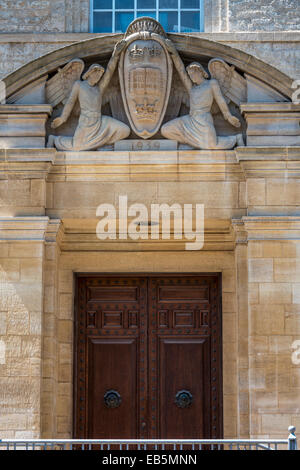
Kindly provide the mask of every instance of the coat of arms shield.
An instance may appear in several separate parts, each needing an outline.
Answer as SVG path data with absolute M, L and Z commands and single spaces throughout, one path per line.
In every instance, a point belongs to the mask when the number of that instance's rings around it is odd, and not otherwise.
M 165 114 L 169 98 L 172 79 L 172 62 L 164 42 L 166 34 L 160 24 L 154 19 L 145 17 L 137 19 L 129 25 L 125 36 L 127 43 L 127 47 L 122 53 L 119 64 L 119 76 L 121 89 L 125 110 L 133 131 L 139 136 L 146 140 L 158 132 Z

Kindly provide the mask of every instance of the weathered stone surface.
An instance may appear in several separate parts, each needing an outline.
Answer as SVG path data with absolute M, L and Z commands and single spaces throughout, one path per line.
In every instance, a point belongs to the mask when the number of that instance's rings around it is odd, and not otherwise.
M 45 127 L 47 119 L 52 112 L 52 107 L 47 105 L 0 105 L 0 148 L 45 148 L 45 141 L 46 131 Z
M 260 305 L 251 305 L 250 311 L 251 321 L 251 333 L 253 336 L 258 335 L 272 335 L 281 334 L 284 330 L 284 309 L 282 305 L 274 304 L 270 305 L 266 305 L 263 303 L 264 297 Z M 276 300 L 279 302 L 279 299 Z
M 253 102 L 254 103 L 263 102 L 261 103 L 276 102 L 284 102 L 288 99 L 281 94 L 277 92 L 266 84 L 256 79 L 251 75 L 245 74 L 247 82 L 247 102 L 249 103 Z
M 249 282 L 266 282 L 270 281 L 271 283 L 273 280 L 273 259 L 264 258 L 260 259 L 249 260 Z
M 300 304 L 300 283 L 298 282 L 296 283 L 294 283 L 292 287 L 293 289 L 293 303 L 296 304 Z M 299 276 L 295 277 L 294 276 L 294 280 L 299 280 Z
M 47 82 L 46 90 L 47 100 L 54 106 L 63 103 L 64 107 L 60 116 L 54 119 L 51 124 L 51 128 L 55 129 L 62 126 L 69 118 L 76 103 L 79 102 L 80 108 L 80 116 L 73 136 L 65 135 L 49 135 L 47 146 L 66 151 L 74 151 L 95 150 L 107 145 L 111 145 L 119 140 L 124 139 L 129 136 L 130 130 L 127 125 L 114 117 L 102 116 L 101 107 L 104 100 L 104 94 L 108 86 L 111 81 L 119 60 L 122 49 L 124 49 L 125 41 L 119 41 L 115 47 L 106 69 L 99 65 L 93 64 L 85 73 L 80 80 L 85 64 L 81 59 L 74 59 L 67 64 L 63 69 L 59 69 L 57 74 Z
M 70 294 L 61 294 L 59 298 L 59 318 L 62 319 L 71 319 L 72 317 L 72 312 L 73 296 Z
M 43 2 L 30 0 L 20 1 L 3 0 L 1 4 L 0 17 L 0 32 L 8 32 L 8 24 L 11 33 L 28 32 L 46 32 L 87 31 L 88 26 L 89 0 L 44 0 Z
M 293 0 L 261 0 L 258 2 L 254 2 L 250 0 L 230 0 L 228 3 L 228 27 L 230 31 L 276 31 L 297 30 L 297 19 L 300 15 L 300 6 Z
M 114 148 L 115 151 L 139 151 L 143 150 L 148 151 L 177 150 L 177 141 L 167 140 L 162 139 L 160 140 L 156 140 L 150 139 L 152 140 L 127 139 L 129 140 L 122 140 L 115 143 Z
M 241 109 L 247 122 L 247 145 L 252 146 L 260 146 L 279 145 L 277 146 L 290 145 L 299 146 L 300 142 L 300 129 L 299 125 L 300 115 L 300 106 L 295 104 L 289 103 L 249 103 L 241 105 Z
M 21 90 L 7 100 L 7 104 L 29 105 L 34 104 L 46 104 L 45 84 L 48 77 L 47 75 L 30 84 L 26 87 Z
M 166 38 L 166 34 L 161 26 L 153 18 L 151 27 L 142 19 L 137 18 L 133 23 L 129 25 L 125 34 L 126 41 L 126 45 L 120 57 L 119 66 L 119 72 L 120 84 L 125 111 L 133 131 L 139 136 L 143 138 L 149 138 L 158 132 L 166 111 L 168 104 L 172 82 L 173 64 L 167 47 Z M 149 33 L 152 28 L 156 28 L 157 35 L 151 37 Z M 137 37 L 136 32 L 141 34 Z
M 231 1 L 205 0 L 204 4 L 205 10 L 205 22 L 206 30 L 223 31 L 276 31 L 297 30 L 297 18 L 299 14 L 298 8 L 293 0 L 278 0 L 270 2 L 266 0 L 254 4 L 249 0 Z M 58 0 L 39 2 L 29 0 L 13 2 L 12 0 L 3 0 L 0 19 L 0 30 L 7 33 L 7 23 L 11 24 L 11 32 L 33 32 L 88 31 L 89 23 L 89 0 Z

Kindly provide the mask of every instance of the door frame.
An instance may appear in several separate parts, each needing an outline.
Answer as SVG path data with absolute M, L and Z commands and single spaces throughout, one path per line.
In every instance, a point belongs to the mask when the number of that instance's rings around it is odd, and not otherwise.
M 126 272 L 80 272 L 74 273 L 74 313 L 73 336 L 73 415 L 72 432 L 73 438 L 76 438 L 76 430 L 78 399 L 77 377 L 78 339 L 77 323 L 78 317 L 78 279 L 88 277 L 92 278 L 103 277 L 118 277 L 122 278 L 135 277 L 147 278 L 154 277 L 178 277 L 182 276 L 186 277 L 201 277 L 212 276 L 216 277 L 218 285 L 218 306 L 219 340 L 217 346 L 217 352 L 219 368 L 217 372 L 218 376 L 216 391 L 218 408 L 218 427 L 216 430 L 216 435 L 218 439 L 222 439 L 224 435 L 224 421 L 223 398 L 223 322 L 222 299 L 222 272 L 139 272 L 124 273 Z

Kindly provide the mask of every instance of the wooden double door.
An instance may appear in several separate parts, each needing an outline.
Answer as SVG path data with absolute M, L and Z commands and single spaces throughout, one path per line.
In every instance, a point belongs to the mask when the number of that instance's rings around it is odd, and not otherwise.
M 219 274 L 195 275 L 180 274 L 154 275 L 81 275 L 76 276 L 75 335 L 74 438 L 222 438 L 221 308 L 220 287 L 221 280 Z

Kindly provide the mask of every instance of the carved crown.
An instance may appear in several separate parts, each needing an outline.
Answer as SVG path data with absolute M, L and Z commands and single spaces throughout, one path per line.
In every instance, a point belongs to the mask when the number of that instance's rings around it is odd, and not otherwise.
M 125 36 L 126 37 L 127 37 L 135 33 L 141 32 L 144 31 L 158 34 L 164 37 L 167 37 L 166 33 L 160 23 L 154 19 L 150 17 L 140 17 L 131 22 L 126 31 Z

